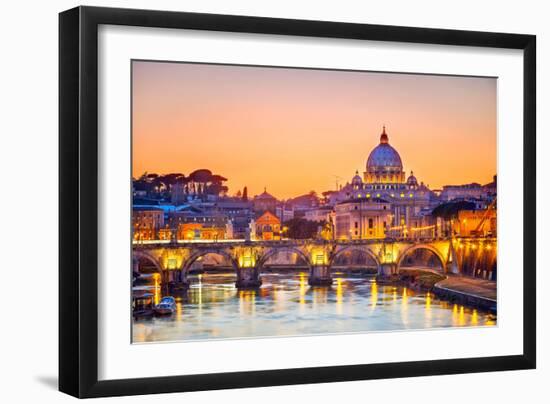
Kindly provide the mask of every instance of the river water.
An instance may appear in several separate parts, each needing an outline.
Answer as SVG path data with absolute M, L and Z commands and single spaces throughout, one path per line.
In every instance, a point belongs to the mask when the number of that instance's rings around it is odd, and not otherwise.
M 231 273 L 210 273 L 189 277 L 192 283 L 188 291 L 175 295 L 178 310 L 170 316 L 139 319 L 133 322 L 133 343 L 168 341 L 200 340 L 226 338 L 267 337 L 415 329 L 425 329 L 445 327 L 492 326 L 496 324 L 496 315 L 439 300 L 433 294 L 417 292 L 405 287 L 376 283 L 373 276 L 339 272 L 335 272 L 333 287 L 310 287 L 307 282 L 308 272 L 280 272 L 262 274 L 262 286 L 257 290 L 238 291 L 235 287 L 235 275 Z M 154 293 L 156 302 L 160 299 L 161 293 L 157 278 L 152 276 L 152 281 L 148 288 Z

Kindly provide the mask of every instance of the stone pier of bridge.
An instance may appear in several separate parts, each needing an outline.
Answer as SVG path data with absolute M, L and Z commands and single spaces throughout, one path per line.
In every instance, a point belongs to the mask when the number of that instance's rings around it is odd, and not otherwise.
M 380 279 L 391 278 L 395 275 L 399 274 L 398 273 L 398 267 L 396 263 L 390 262 L 388 263 L 382 263 L 378 265 L 377 277 Z
M 260 276 L 260 272 L 258 266 L 252 267 L 243 267 L 237 269 L 237 274 L 236 287 L 240 289 L 244 289 L 257 288 L 261 286 L 262 282 Z
M 330 286 L 333 281 L 331 274 L 331 268 L 327 265 L 321 264 L 319 265 L 312 265 L 310 269 L 308 280 L 308 284 L 312 286 Z

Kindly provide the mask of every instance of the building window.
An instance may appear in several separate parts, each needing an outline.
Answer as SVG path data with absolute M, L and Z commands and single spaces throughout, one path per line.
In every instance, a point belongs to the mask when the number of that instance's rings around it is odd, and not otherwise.
M 358 222 L 354 222 L 354 226 L 357 230 L 358 226 Z
M 372 229 L 373 227 L 373 220 L 374 219 L 370 218 L 369 217 L 368 224 L 369 229 Z

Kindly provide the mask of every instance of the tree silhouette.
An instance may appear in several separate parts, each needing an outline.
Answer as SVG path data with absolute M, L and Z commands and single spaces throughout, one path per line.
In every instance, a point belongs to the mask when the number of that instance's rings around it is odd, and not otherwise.
M 316 238 L 318 230 L 320 226 L 324 226 L 325 222 L 323 221 L 319 222 L 313 221 L 309 221 L 303 218 L 294 218 L 289 220 L 284 223 L 288 229 L 286 235 L 291 239 L 311 239 Z

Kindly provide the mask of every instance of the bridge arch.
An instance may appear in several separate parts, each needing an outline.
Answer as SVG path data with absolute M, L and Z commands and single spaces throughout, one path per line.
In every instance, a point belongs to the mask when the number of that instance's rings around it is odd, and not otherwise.
M 148 261 L 154 265 L 156 269 L 159 273 L 162 273 L 162 266 L 158 258 L 148 252 L 144 251 L 140 251 L 134 250 L 133 253 L 133 259 L 140 260 L 138 259 L 143 259 Z M 138 273 L 139 271 L 139 263 L 137 267 Z M 135 267 L 134 270 L 136 269 Z
M 375 263 L 377 268 L 381 267 L 380 266 L 380 261 L 374 252 L 368 247 L 364 248 L 359 247 L 354 245 L 349 245 L 351 246 L 346 246 L 338 250 L 332 254 L 329 260 L 329 266 L 332 267 L 337 257 L 341 254 L 348 251 L 355 251 L 367 254 L 370 258 L 372 258 Z
M 443 273 L 447 273 L 447 266 L 445 257 L 441 253 L 437 248 L 431 245 L 427 244 L 416 244 L 409 247 L 402 251 L 397 261 L 397 268 L 398 272 L 401 268 L 401 265 L 406 256 L 417 250 L 427 250 L 431 252 L 436 256 L 439 261 L 441 265 L 442 271 Z
M 306 263 L 309 268 L 311 268 L 311 261 L 307 254 L 303 251 L 298 248 L 291 246 L 282 246 L 280 247 L 272 247 L 258 259 L 258 268 L 261 269 L 265 264 L 269 258 L 280 252 L 286 251 L 290 251 L 298 254 Z
M 188 259 L 183 263 L 182 268 L 183 271 L 186 272 L 190 269 L 191 265 L 199 258 L 204 256 L 210 254 L 220 255 L 228 259 L 231 264 L 236 271 L 238 270 L 238 264 L 234 257 L 228 252 L 222 249 L 208 248 L 210 249 L 203 249 L 196 251 L 192 252 Z

